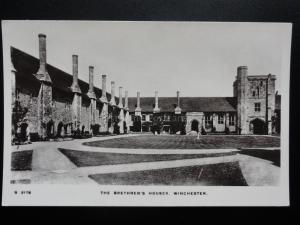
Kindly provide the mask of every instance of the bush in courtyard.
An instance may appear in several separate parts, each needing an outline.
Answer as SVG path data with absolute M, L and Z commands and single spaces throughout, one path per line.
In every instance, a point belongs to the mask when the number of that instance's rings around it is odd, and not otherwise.
M 213 125 L 212 130 L 213 133 L 216 132 L 216 127 L 214 126 Z
M 114 123 L 114 132 L 112 133 L 116 134 L 120 134 L 120 125 L 119 127 L 118 123 Z
M 201 133 L 202 135 L 206 135 L 207 133 L 204 127 L 202 125 L 201 129 Z
M 227 127 L 225 127 L 225 134 L 229 134 L 230 132 L 229 128 Z

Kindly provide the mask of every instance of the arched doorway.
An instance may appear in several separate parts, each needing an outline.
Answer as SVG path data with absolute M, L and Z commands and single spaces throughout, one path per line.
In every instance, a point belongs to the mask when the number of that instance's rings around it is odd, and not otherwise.
M 262 120 L 257 118 L 251 121 L 251 122 L 253 130 L 253 134 L 263 134 L 267 133 L 264 131 L 266 130 L 265 127 L 266 129 L 265 122 Z
M 23 122 L 20 126 L 20 132 L 21 130 L 20 137 L 22 141 L 26 141 L 27 137 L 27 130 L 28 124 Z
M 51 120 L 47 123 L 46 127 L 47 137 L 52 138 L 53 137 L 54 129 L 53 131 L 54 125 L 54 124 L 53 120 Z
M 199 130 L 199 122 L 197 120 L 193 120 L 191 123 L 191 130 L 194 131 L 198 132 Z
M 62 129 L 64 125 L 62 122 L 59 122 L 58 126 L 57 127 L 57 136 L 60 137 L 61 137 Z

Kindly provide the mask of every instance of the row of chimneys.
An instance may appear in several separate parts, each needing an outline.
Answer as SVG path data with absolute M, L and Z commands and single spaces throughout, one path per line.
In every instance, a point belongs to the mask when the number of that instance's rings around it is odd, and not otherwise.
M 52 83 L 51 79 L 47 71 L 46 64 L 47 64 L 46 59 L 46 35 L 42 34 L 38 34 L 39 40 L 39 55 L 40 63 L 38 72 L 35 74 L 38 79 L 45 82 Z M 78 82 L 78 55 L 72 55 L 72 66 L 73 82 L 71 86 L 71 90 L 75 93 L 77 93 L 81 94 L 81 91 Z M 87 94 L 90 98 L 96 99 L 96 96 L 94 92 L 94 86 L 93 82 L 94 78 L 94 68 L 93 66 L 89 66 L 89 90 Z M 102 75 L 102 95 L 100 99 L 103 102 L 107 102 L 106 91 L 106 75 Z M 115 97 L 115 82 L 111 80 L 111 96 L 110 105 L 115 106 L 116 106 Z M 122 97 L 122 87 L 119 87 L 119 102 L 118 106 L 119 108 L 123 108 Z M 125 91 L 125 104 L 124 108 L 128 110 L 128 91 Z
M 181 112 L 180 103 L 180 98 L 179 91 L 177 91 L 177 105 L 175 109 L 175 113 L 178 114 L 182 113 Z M 160 108 L 158 106 L 158 93 L 159 92 L 155 91 L 155 105 L 153 111 L 155 113 L 156 113 L 160 112 Z M 140 92 L 137 92 L 137 104 L 136 111 L 141 111 L 140 102 Z
M 45 82 L 52 83 L 51 79 L 47 71 L 46 64 L 46 35 L 42 34 L 39 34 L 39 52 L 40 66 L 38 71 L 35 76 L 40 80 Z M 72 66 L 73 82 L 71 86 L 71 90 L 75 93 L 81 94 L 81 90 L 78 83 L 78 55 L 72 55 Z M 89 90 L 87 94 L 90 98 L 96 99 L 96 96 L 94 92 L 94 87 L 93 83 L 94 77 L 94 67 L 89 65 Z M 102 95 L 100 99 L 103 102 L 107 102 L 106 91 L 106 75 L 102 75 Z M 116 106 L 115 97 L 115 82 L 111 80 L 111 96 L 110 105 Z M 160 111 L 158 104 L 158 93 L 159 92 L 155 91 L 155 104 L 154 111 L 155 113 Z M 119 102 L 118 107 L 123 109 L 122 96 L 122 87 L 119 87 Z M 174 112 L 180 113 L 181 111 L 180 106 L 179 108 L 180 102 L 179 91 L 177 91 L 177 106 Z M 141 111 L 140 104 L 140 92 L 137 92 L 137 104 L 136 111 Z M 125 91 L 125 104 L 124 108 L 128 110 L 128 91 Z

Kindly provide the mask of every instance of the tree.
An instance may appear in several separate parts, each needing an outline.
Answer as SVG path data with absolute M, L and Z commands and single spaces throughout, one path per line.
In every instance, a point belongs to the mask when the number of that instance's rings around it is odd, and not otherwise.
M 13 125 L 12 134 L 14 139 L 16 137 L 16 133 L 17 129 L 21 124 L 25 117 L 28 111 L 28 107 L 23 107 L 18 99 L 17 101 L 16 99 L 15 104 L 12 110 L 12 127 Z

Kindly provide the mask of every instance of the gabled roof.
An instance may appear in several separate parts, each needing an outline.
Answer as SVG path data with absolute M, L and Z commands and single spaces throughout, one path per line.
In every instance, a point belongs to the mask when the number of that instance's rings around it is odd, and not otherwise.
M 32 86 L 39 85 L 39 82 L 33 74 L 37 72 L 39 68 L 39 59 L 36 58 L 18 49 L 11 47 L 11 56 L 12 62 L 16 70 L 16 78 Z M 73 76 L 47 63 L 47 69 L 52 81 L 53 88 L 57 90 L 61 91 L 67 94 L 71 94 L 72 92 L 70 88 L 73 80 Z M 89 87 L 88 83 L 78 78 L 78 82 L 81 89 L 83 98 L 88 98 L 87 94 Z M 96 93 L 97 98 L 100 98 L 102 94 L 102 90 L 94 86 L 95 95 Z M 108 92 L 107 95 L 108 100 L 110 100 L 111 96 Z
M 232 112 L 236 111 L 236 97 L 180 97 L 180 107 L 182 110 L 182 112 Z M 177 105 L 177 97 L 158 97 L 158 106 L 162 112 L 174 112 Z M 140 97 L 140 105 L 143 112 L 153 112 L 155 101 L 155 97 Z M 129 107 L 129 111 L 134 112 L 136 105 L 136 97 L 130 97 L 128 100 Z

